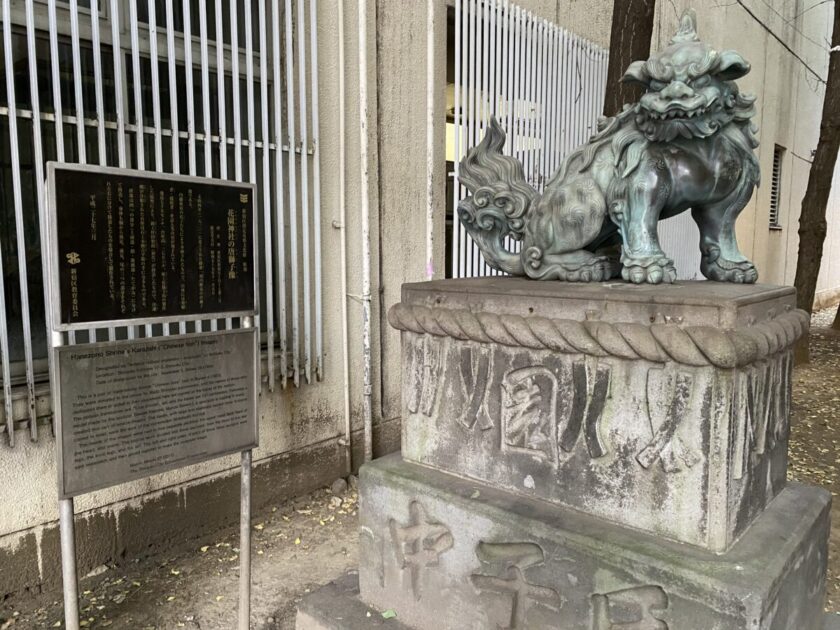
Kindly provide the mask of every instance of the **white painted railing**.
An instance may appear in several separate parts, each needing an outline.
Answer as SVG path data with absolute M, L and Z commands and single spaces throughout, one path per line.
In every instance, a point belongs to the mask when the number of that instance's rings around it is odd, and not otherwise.
M 0 331 L 5 421 L 9 442 L 14 443 L 14 419 L 27 423 L 32 439 L 37 439 L 36 383 L 47 379 L 46 352 L 38 226 L 44 215 L 44 162 L 49 159 L 245 180 L 257 183 L 261 213 L 261 330 L 267 358 L 267 387 L 321 377 L 322 347 L 317 32 L 315 0 L 151 0 L 0 0 L 3 44 L 4 93 L 0 87 L 0 172 L 0 250 Z M 67 340 L 71 343 L 234 327 L 238 322 L 215 321 L 80 333 Z M 15 418 L 12 401 L 21 394 L 17 384 L 25 385 L 26 413 Z
M 455 0 L 455 87 L 454 128 L 455 176 L 450 278 L 502 275 L 485 264 L 478 248 L 457 219 L 457 203 L 469 193 L 458 181 L 458 164 L 468 150 L 480 142 L 491 115 L 497 118 L 507 134 L 504 152 L 522 161 L 528 182 L 539 192 L 558 168 L 564 156 L 591 137 L 602 114 L 608 64 L 608 51 L 550 22 L 536 17 L 508 0 Z M 696 277 L 700 262 L 697 247 L 684 247 L 683 243 L 699 244 L 697 230 L 687 213 L 663 222 L 660 227 L 661 240 L 666 252 L 675 258 L 679 278 Z M 520 243 L 508 239 L 508 248 L 518 252 Z

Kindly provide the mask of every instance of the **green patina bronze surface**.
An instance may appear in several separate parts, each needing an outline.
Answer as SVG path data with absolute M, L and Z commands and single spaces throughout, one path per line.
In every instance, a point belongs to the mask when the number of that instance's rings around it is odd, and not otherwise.
M 648 89 L 638 103 L 630 104 L 617 116 L 600 120 L 598 134 L 567 156 L 541 195 L 527 183 L 520 161 L 503 154 L 505 133 L 494 118 L 482 142 L 468 153 L 460 166 L 460 179 L 472 194 L 459 203 L 459 217 L 491 266 L 507 273 L 537 279 L 594 282 L 618 276 L 635 283 L 670 283 L 677 277 L 673 262 L 659 246 L 657 222 L 690 209 L 701 233 L 701 272 L 711 280 L 753 284 L 758 276 L 755 266 L 738 250 L 734 222 L 751 197 L 761 175 L 755 154 L 754 97 L 740 93 L 735 81 L 748 73 L 751 65 L 734 50 L 716 51 L 698 39 L 695 14 L 691 9 L 682 15 L 678 32 L 665 49 L 629 66 L 623 80 L 641 83 Z M 521 252 L 513 252 L 505 246 L 506 236 L 522 242 Z

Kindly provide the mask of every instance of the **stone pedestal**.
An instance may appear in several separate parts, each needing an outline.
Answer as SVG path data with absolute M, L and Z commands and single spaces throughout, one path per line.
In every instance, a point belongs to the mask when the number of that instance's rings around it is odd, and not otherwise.
M 829 498 L 824 491 L 786 483 L 792 361 L 791 346 L 808 326 L 808 315 L 795 310 L 792 288 L 701 282 L 652 287 L 614 283 L 579 285 L 498 278 L 405 285 L 402 302 L 390 309 L 389 322 L 403 332 L 403 452 L 363 468 L 361 482 L 362 558 L 359 575 L 360 599 L 369 606 L 395 610 L 401 623 L 413 628 L 725 629 L 736 628 L 822 628 Z

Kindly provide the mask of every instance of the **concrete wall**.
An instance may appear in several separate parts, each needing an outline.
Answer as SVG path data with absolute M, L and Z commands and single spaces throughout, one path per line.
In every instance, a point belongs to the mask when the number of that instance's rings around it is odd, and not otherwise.
M 255 453 L 254 505 L 258 507 L 330 482 L 344 471 L 343 449 L 338 441 L 343 432 L 343 384 L 340 300 L 349 299 L 350 394 L 356 453 L 361 443 L 362 361 L 360 192 L 362 167 L 370 171 L 373 313 L 373 410 L 377 453 L 395 449 L 399 442 L 399 337 L 386 322 L 386 309 L 398 300 L 401 283 L 426 278 L 426 3 L 419 0 L 366 0 L 368 9 L 369 162 L 363 166 L 359 159 L 357 2 L 345 2 L 346 109 L 338 111 L 338 27 L 335 1 L 319 1 L 323 271 L 325 370 L 323 382 L 271 393 L 263 386 L 260 404 L 261 446 Z M 782 231 L 768 230 L 769 184 L 761 187 L 739 222 L 738 233 L 744 250 L 756 259 L 764 281 L 791 283 L 794 274 L 798 209 L 805 187 L 811 151 L 816 145 L 823 89 L 792 55 L 736 3 L 696 5 L 702 35 L 719 48 L 737 48 L 753 63 L 754 72 L 743 81 L 744 88 L 759 94 L 760 161 L 767 180 L 775 142 L 788 148 L 783 174 Z M 238 460 L 231 457 L 81 497 L 77 502 L 80 574 L 104 562 L 115 562 L 204 533 L 235 520 L 238 502 Z M 0 446 L 0 595 L 25 588 L 57 587 L 59 576 L 54 441 L 47 436 L 32 445 L 21 432 L 15 449 Z M 746 5 L 820 74 L 825 77 L 828 54 L 799 33 L 820 43 L 830 34 L 829 3 L 809 11 L 790 26 L 762 1 L 745 0 Z M 604 46 L 608 45 L 612 0 L 521 0 L 523 6 Z M 452 0 L 435 0 L 435 119 L 440 121 L 433 139 L 433 198 L 444 199 L 444 99 L 446 56 L 445 10 Z M 338 180 L 339 118 L 343 114 L 346 126 L 347 178 L 348 298 L 340 293 Z M 835 189 L 825 261 L 819 287 L 824 296 L 840 285 L 840 244 L 836 217 L 839 191 Z M 653 46 L 667 41 L 687 0 L 659 1 Z M 438 277 L 443 271 L 442 211 L 431 226 L 436 248 L 432 267 Z M 800 1 L 787 6 L 788 20 L 803 7 Z

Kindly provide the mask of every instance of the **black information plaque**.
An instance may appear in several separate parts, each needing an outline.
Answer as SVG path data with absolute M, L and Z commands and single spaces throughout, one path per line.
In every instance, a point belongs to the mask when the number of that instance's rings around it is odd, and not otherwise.
M 71 324 L 253 311 L 255 307 L 254 231 L 254 188 L 251 184 L 87 166 L 51 164 L 49 188 L 51 195 L 53 241 L 57 283 L 58 323 Z
M 59 410 L 57 428 L 59 463 L 59 493 L 64 498 L 205 461 L 223 455 L 255 447 L 258 442 L 257 413 L 256 328 L 245 328 L 218 332 L 57 347 L 54 352 Z

